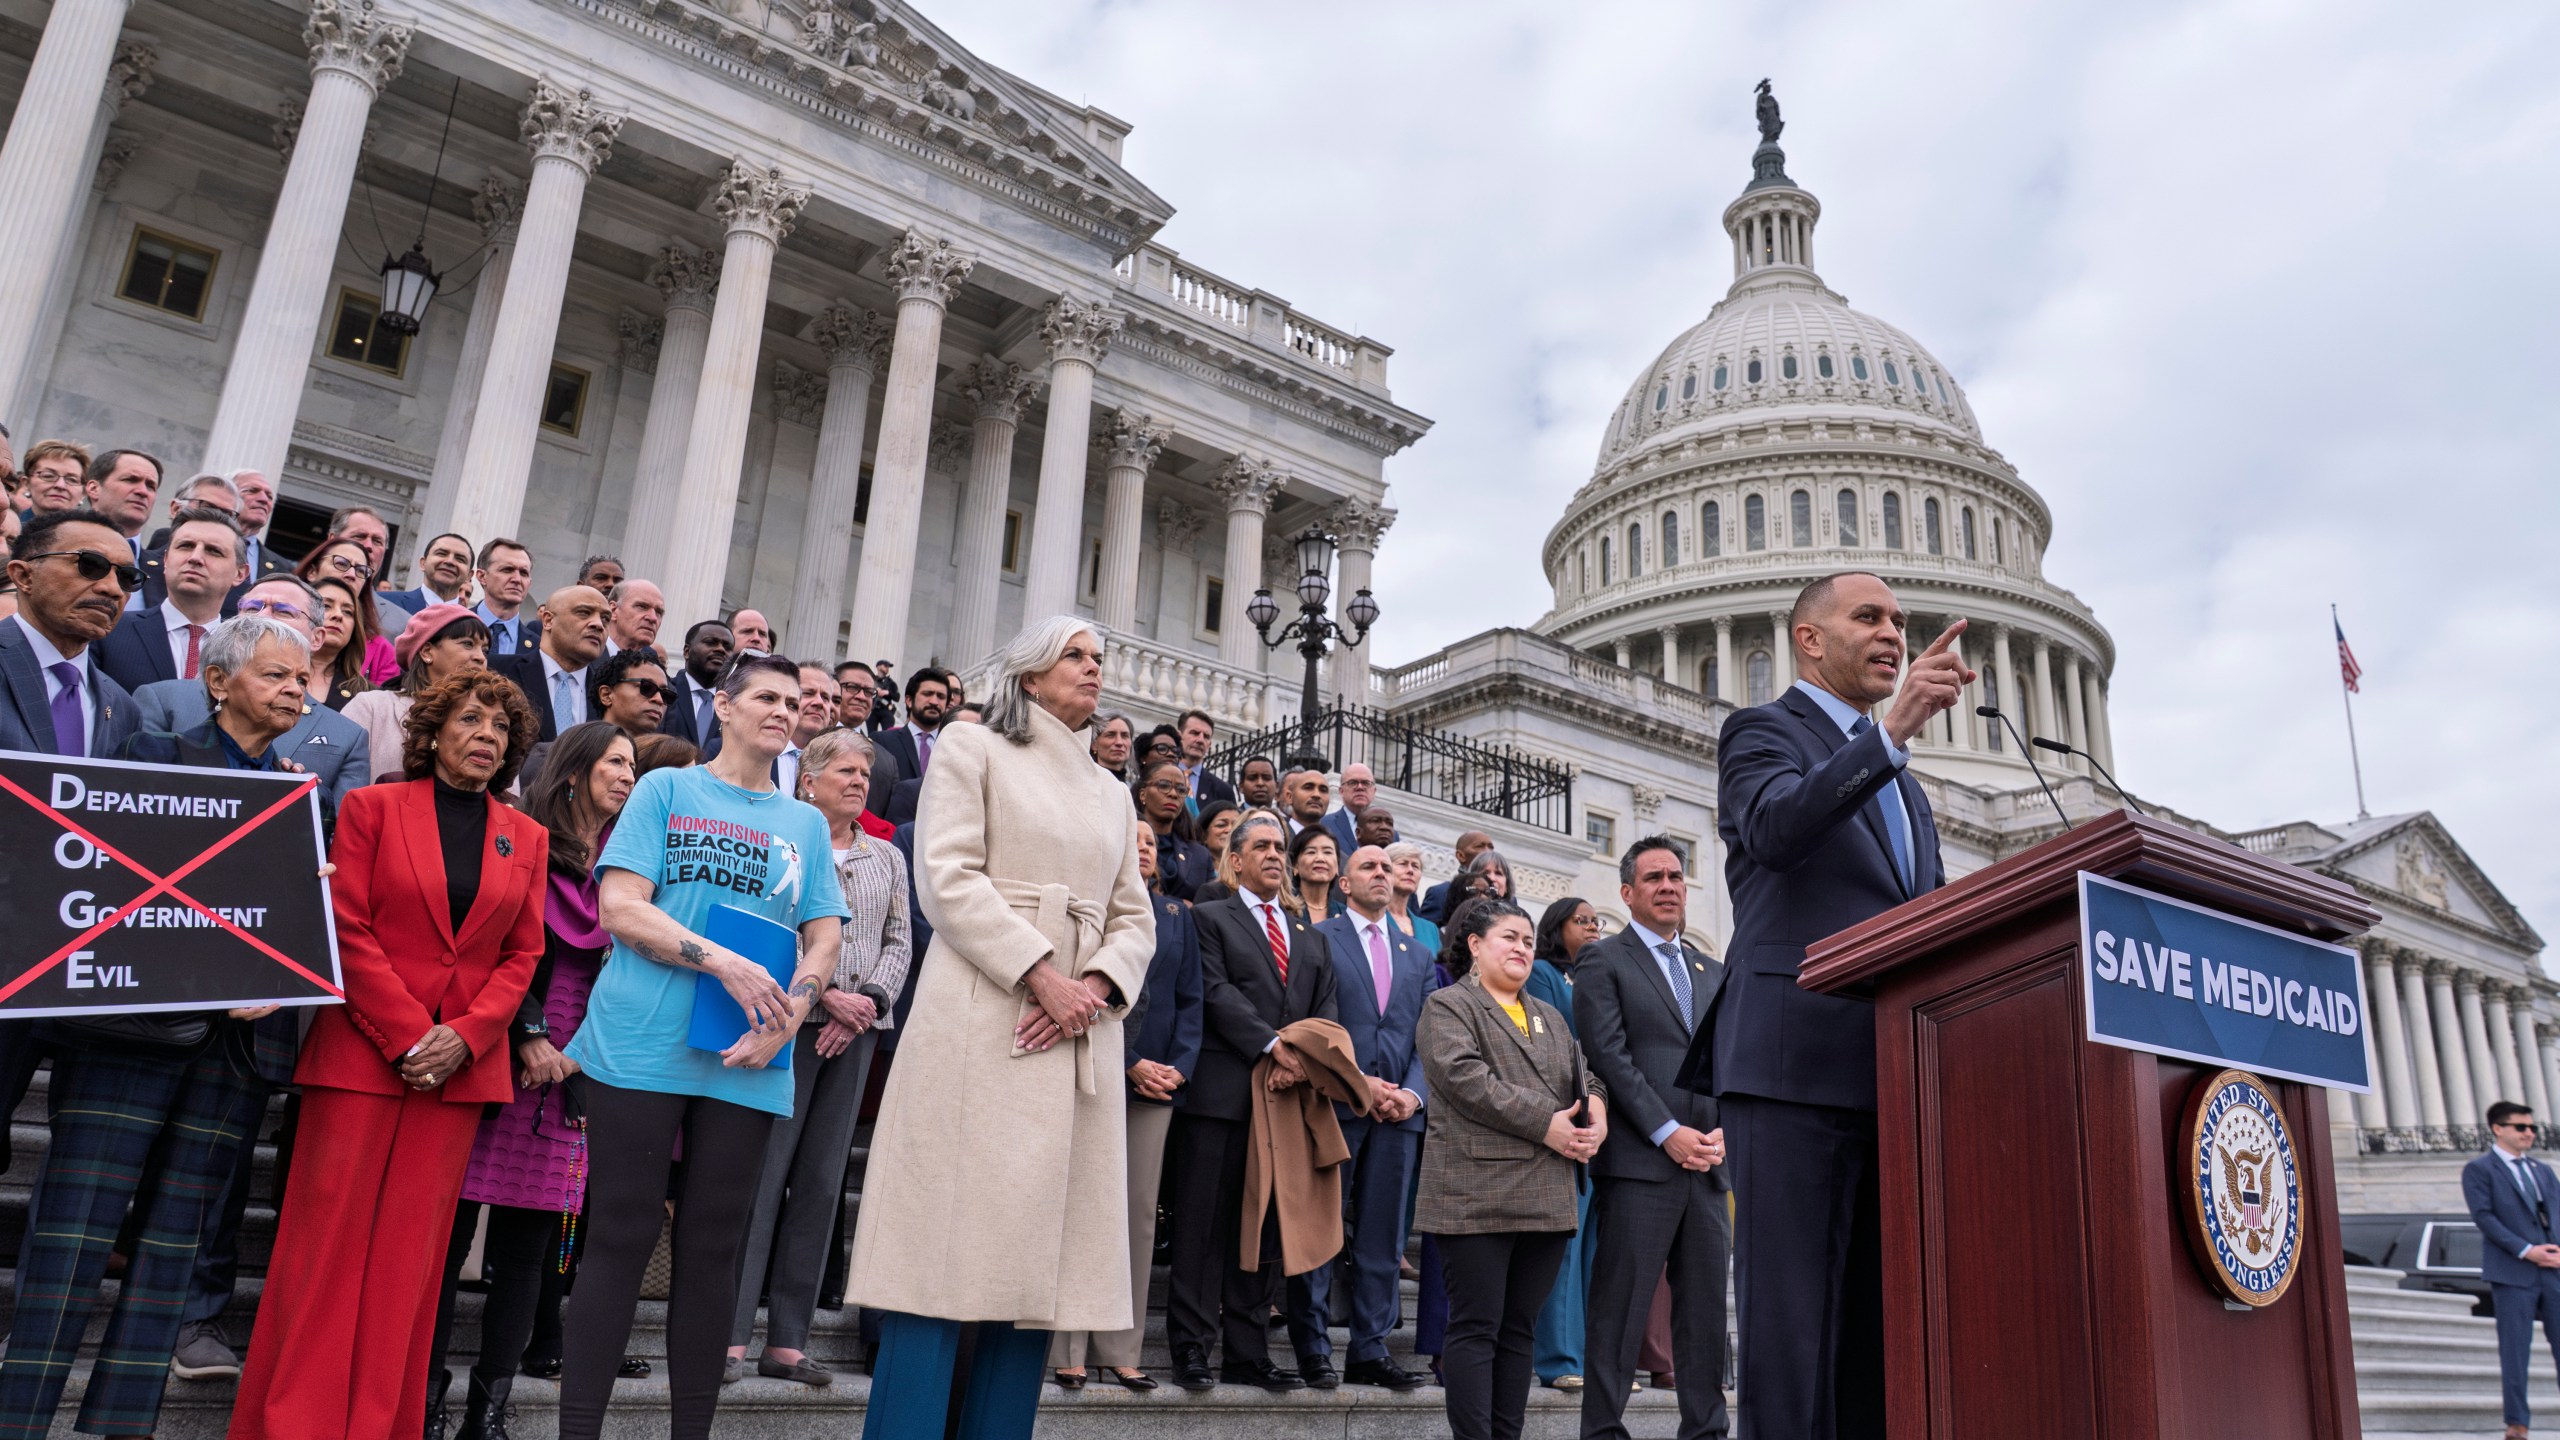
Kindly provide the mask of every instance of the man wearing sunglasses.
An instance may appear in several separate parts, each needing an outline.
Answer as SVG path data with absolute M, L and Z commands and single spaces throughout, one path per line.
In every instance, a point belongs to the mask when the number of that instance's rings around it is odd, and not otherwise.
M 2493 1148 L 2468 1162 L 2461 1175 L 2466 1205 L 2482 1236 L 2482 1274 L 2491 1286 L 2500 1354 L 2506 1440 L 2525 1440 L 2532 1422 L 2528 1403 L 2534 1327 L 2538 1320 L 2560 1361 L 2560 1176 L 2531 1154 L 2539 1132 L 2531 1109 L 2502 1099 L 2485 1112 Z

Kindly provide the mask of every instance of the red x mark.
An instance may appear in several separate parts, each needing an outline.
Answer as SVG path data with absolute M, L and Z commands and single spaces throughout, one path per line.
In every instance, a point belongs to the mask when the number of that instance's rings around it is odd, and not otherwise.
M 307 796 L 318 784 L 317 777 L 307 778 L 275 803 L 163 878 L 106 843 L 60 811 L 44 803 L 1 773 L 0 788 L 20 799 L 152 884 L 145 891 L 0 988 L 0 1002 L 4 1002 L 163 892 L 208 919 L 305 980 L 342 999 L 344 991 L 176 888 L 179 882 L 253 830 Z

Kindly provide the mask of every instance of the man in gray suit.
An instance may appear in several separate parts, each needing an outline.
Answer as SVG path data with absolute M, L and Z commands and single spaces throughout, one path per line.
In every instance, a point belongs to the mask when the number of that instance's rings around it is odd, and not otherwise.
M 1653 835 L 1630 844 L 1621 861 L 1622 898 L 1633 920 L 1627 930 L 1587 948 L 1574 969 L 1574 1020 L 1588 1065 L 1607 1088 L 1611 1113 L 1607 1137 L 1592 1164 L 1596 1187 L 1591 1214 L 1596 1243 L 1587 1287 L 1583 1440 L 1625 1440 L 1623 1415 L 1657 1277 L 1667 1272 L 1673 1299 L 1673 1355 L 1681 1413 L 1679 1440 L 1726 1435 L 1729 1424 L 1723 1393 L 1726 1277 L 1731 1241 L 1723 1160 L 1724 1142 L 1713 1098 L 1674 1085 L 1695 1032 L 1724 976 L 1723 964 L 1684 942 L 1688 882 L 1681 856 L 1668 839 Z
M 318 777 L 325 818 L 332 825 L 346 793 L 371 781 L 369 735 L 361 725 L 314 701 L 306 700 L 304 718 L 276 742 L 279 755 Z M 141 730 L 174 733 L 204 723 L 212 711 L 201 679 L 160 681 L 143 686 L 133 698 Z M 310 636 L 320 607 L 314 592 L 301 581 L 288 575 L 258 582 L 241 597 L 242 613 L 264 613 Z

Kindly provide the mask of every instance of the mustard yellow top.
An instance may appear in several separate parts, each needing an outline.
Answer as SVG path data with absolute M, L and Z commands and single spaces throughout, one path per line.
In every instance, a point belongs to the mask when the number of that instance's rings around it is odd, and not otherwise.
M 1528 1019 L 1524 1003 L 1505 1003 L 1501 1007 L 1523 1034 L 1529 1033 Z

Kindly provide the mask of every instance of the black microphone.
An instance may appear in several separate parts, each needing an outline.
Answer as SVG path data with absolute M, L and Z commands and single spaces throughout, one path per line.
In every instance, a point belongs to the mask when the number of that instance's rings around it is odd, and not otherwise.
M 2034 746 L 2059 753 L 2079 756 L 2088 761 L 2129 806 L 2139 814 L 2148 814 L 2141 802 L 2122 787 L 2095 756 L 2088 751 L 2060 742 L 2037 736 L 2030 740 Z
M 2017 741 L 2022 757 L 2026 760 L 2067 831 L 2074 827 L 2035 761 L 2028 742 L 2006 715 L 1995 706 L 1979 704 L 1975 711 L 1976 715 L 2000 721 Z

